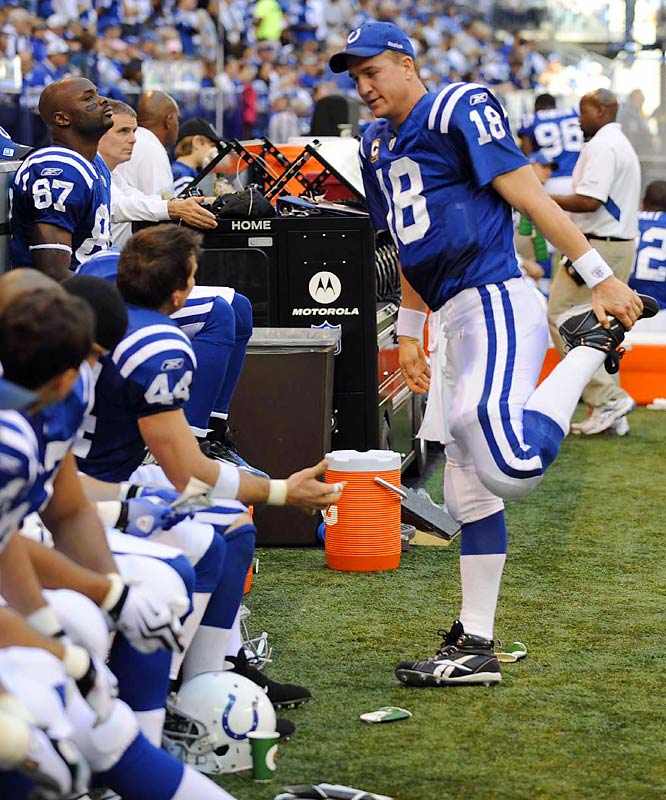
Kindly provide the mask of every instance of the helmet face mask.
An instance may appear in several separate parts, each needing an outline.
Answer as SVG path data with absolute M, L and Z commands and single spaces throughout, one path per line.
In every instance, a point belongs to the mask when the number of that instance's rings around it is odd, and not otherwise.
M 240 609 L 240 628 L 242 645 L 242 649 L 248 662 L 257 669 L 261 670 L 272 661 L 272 648 L 268 640 L 268 633 L 264 631 L 260 635 L 254 636 L 250 632 L 248 624 L 248 620 L 250 616 L 250 610 L 243 604 Z
M 275 711 L 263 690 L 251 681 L 231 671 L 204 673 L 184 683 L 175 698 L 170 701 L 164 731 L 164 747 L 170 753 L 199 771 L 211 775 L 249 770 L 252 766 L 250 746 L 247 734 L 253 731 L 274 732 L 276 725 Z

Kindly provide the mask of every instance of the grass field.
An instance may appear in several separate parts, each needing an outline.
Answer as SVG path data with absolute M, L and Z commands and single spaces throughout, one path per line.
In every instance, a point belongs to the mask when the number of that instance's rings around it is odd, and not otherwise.
M 274 676 L 306 682 L 316 696 L 312 703 L 287 715 L 299 726 L 295 737 L 282 749 L 275 780 L 268 784 L 254 784 L 251 778 L 230 775 L 222 783 L 241 800 L 271 800 L 284 784 L 332 781 L 381 792 L 403 800 L 498 798 L 560 800 L 666 797 L 666 708 L 663 685 L 666 675 L 666 519 L 666 415 L 643 410 L 631 415 L 632 433 L 625 438 L 566 439 L 560 456 L 533 497 L 508 508 L 510 546 L 495 634 L 507 643 L 517 638 L 528 644 L 528 660 L 504 667 L 503 683 L 494 688 L 401 689 L 391 671 L 398 658 L 430 654 L 439 642 L 436 629 L 449 626 L 459 608 L 458 548 L 412 548 L 397 572 L 365 575 L 326 571 L 322 550 L 260 550 L 262 568 L 251 597 L 253 630 L 269 630 L 275 645 Z M 359 721 L 358 714 L 384 705 L 399 705 L 412 710 L 413 718 L 405 722 L 370 726 Z M 441 496 L 439 473 L 428 481 L 433 497 Z

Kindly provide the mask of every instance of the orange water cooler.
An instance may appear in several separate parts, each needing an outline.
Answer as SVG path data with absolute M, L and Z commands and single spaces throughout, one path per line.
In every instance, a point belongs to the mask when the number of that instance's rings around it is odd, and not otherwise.
M 325 476 L 326 483 L 346 482 L 340 502 L 330 507 L 324 517 L 326 526 L 325 551 L 327 566 L 335 570 L 371 572 L 396 569 L 400 565 L 401 545 L 400 531 L 401 507 L 399 496 L 376 483 L 374 478 L 380 478 L 396 486 L 400 486 L 401 454 L 383 450 L 371 450 L 363 452 L 352 450 L 340 450 L 326 454 L 329 467 Z

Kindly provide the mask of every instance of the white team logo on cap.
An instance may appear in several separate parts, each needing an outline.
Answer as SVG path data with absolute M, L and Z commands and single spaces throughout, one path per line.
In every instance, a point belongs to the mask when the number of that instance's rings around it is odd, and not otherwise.
M 361 33 L 361 28 L 358 28 L 350 33 L 347 38 L 347 44 L 351 44 L 355 42 L 360 37 Z

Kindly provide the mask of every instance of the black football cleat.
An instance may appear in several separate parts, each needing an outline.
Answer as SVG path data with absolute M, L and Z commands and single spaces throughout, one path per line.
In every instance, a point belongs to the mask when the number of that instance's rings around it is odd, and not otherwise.
M 435 656 L 419 661 L 402 661 L 396 667 L 395 674 L 399 681 L 408 686 L 427 686 L 434 687 L 481 684 L 489 686 L 501 682 L 502 678 L 499 661 L 494 651 L 494 641 L 465 633 L 462 623 L 456 619 L 450 631 L 437 631 L 445 638 Z
M 226 656 L 226 660 L 233 664 L 232 671 L 250 680 L 265 690 L 268 698 L 276 709 L 295 708 L 309 701 L 312 696 L 310 691 L 305 687 L 293 684 L 280 683 L 269 678 L 261 671 L 250 664 L 242 649 L 236 657 Z
M 559 327 L 559 331 L 565 343 L 567 351 L 579 346 L 591 347 L 607 354 L 604 364 L 606 371 L 613 375 L 619 370 L 620 360 L 624 354 L 624 350 L 621 346 L 627 330 L 616 318 L 609 316 L 610 325 L 607 329 L 601 325 L 592 309 L 587 309 L 569 316 Z M 659 306 L 656 300 L 650 296 L 638 294 L 643 304 L 643 310 L 639 319 L 654 317 L 659 312 Z M 579 311 L 575 308 L 568 313 Z

